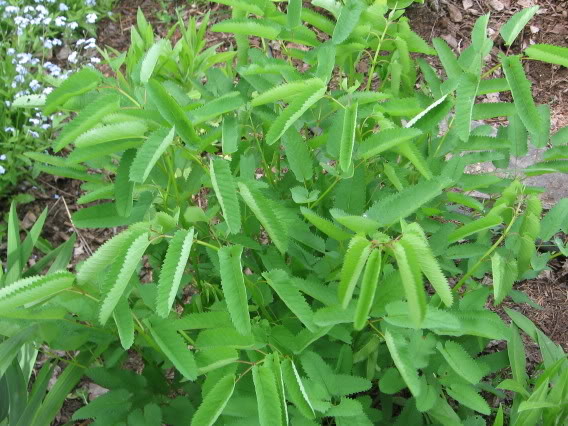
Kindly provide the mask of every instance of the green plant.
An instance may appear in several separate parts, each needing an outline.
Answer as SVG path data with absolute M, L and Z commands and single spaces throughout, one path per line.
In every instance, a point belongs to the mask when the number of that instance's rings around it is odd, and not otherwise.
M 215 24 L 210 30 L 234 33 L 237 51 L 221 54 L 202 49 L 205 27 L 192 24 L 178 43 L 155 39 L 149 25 L 140 13 L 128 54 L 108 58 L 118 75 L 111 79 L 87 69 L 73 75 L 46 99 L 45 110 L 74 109 L 79 112 L 59 135 L 52 148 L 61 155 L 35 155 L 44 171 L 85 181 L 81 204 L 103 201 L 77 211 L 72 218 L 77 228 L 127 227 L 80 265 L 74 279 L 62 280 L 56 273 L 6 286 L 0 294 L 0 306 L 20 311 L 23 306 L 58 307 L 69 312 L 63 320 L 82 330 L 72 342 L 34 336 L 54 349 L 102 351 L 85 374 L 110 392 L 75 413 L 74 419 L 93 418 L 100 424 L 242 424 L 441 424 L 484 423 L 480 415 L 495 416 L 495 424 L 503 424 L 505 411 L 512 424 L 527 424 L 528 418 L 561 425 L 566 419 L 566 359 L 564 351 L 515 311 L 507 311 L 515 327 L 487 308 L 490 297 L 495 308 L 507 297 L 530 302 L 513 284 L 541 268 L 535 245 L 536 237 L 555 234 L 564 224 L 565 210 L 550 211 L 542 221 L 538 191 L 516 179 L 463 173 L 467 165 L 487 161 L 506 166 L 508 157 L 527 151 L 528 141 L 540 147 L 548 142 L 547 108 L 535 105 L 519 57 L 501 57 L 506 78 L 490 78 L 483 61 L 494 44 L 486 35 L 488 16 L 481 17 L 473 30 L 472 43 L 457 59 L 443 40 L 434 40 L 434 50 L 410 30 L 397 2 L 312 2 L 330 12 L 327 17 L 290 0 L 285 14 L 269 1 L 222 0 L 232 8 L 232 18 Z M 540 344 L 546 370 L 533 387 L 526 376 L 524 349 L 516 325 Z M 511 90 L 515 102 L 496 105 L 476 103 L 476 94 Z M 499 128 L 495 138 L 489 125 L 471 129 L 472 120 L 507 115 L 510 124 Z M 438 54 L 447 75 L 442 79 L 424 59 L 415 60 L 411 53 Z M 145 365 L 140 376 L 119 367 L 135 353 Z M 487 400 L 506 401 L 505 389 L 515 392 L 513 404 L 502 410 Z M 507 350 L 492 350 L 487 345 L 494 340 L 507 342 Z M 508 25 L 507 40 L 512 43 L 520 25 Z M 480 200 L 467 193 L 474 190 L 490 195 Z M 369 73 L 357 72 L 365 57 Z M 561 168 L 552 162 L 538 172 Z M 182 62 L 193 57 L 191 72 Z M 491 286 L 481 282 L 486 275 L 492 276 Z

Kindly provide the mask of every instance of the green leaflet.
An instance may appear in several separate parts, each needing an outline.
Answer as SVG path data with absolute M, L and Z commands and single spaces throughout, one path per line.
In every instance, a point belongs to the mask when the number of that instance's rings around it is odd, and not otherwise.
M 228 327 L 232 324 L 229 315 L 226 311 L 209 311 L 211 312 L 192 313 L 188 315 L 185 315 L 178 319 L 173 323 L 173 327 L 178 330 L 185 330 L 202 329 L 222 327 Z
M 366 7 L 365 3 L 360 0 L 353 0 L 344 4 L 341 8 L 332 36 L 332 42 L 337 45 L 344 42 L 351 34 L 359 22 L 360 15 Z
M 421 174 L 428 180 L 432 179 L 432 173 L 425 158 L 415 145 L 410 142 L 406 142 L 399 145 L 394 150 L 399 153 L 408 159 Z
M 505 46 L 510 46 L 522 30 L 534 15 L 538 12 L 539 8 L 538 6 L 534 6 L 523 9 L 515 14 L 500 28 L 499 32 L 505 42 Z
M 334 30 L 335 23 L 323 15 L 310 9 L 306 8 L 302 8 L 301 15 L 302 20 L 318 29 L 327 34 L 331 36 Z
M 480 81 L 479 75 L 467 72 L 466 71 L 461 78 L 456 90 L 456 112 L 454 125 L 459 136 L 462 141 L 467 141 L 469 137 L 470 133 L 473 108 Z
M 119 254 L 125 252 L 132 242 L 141 235 L 148 232 L 148 226 L 141 224 L 134 225 L 104 243 L 95 253 L 82 263 L 76 275 L 77 281 L 80 285 L 89 282 L 94 282 L 98 280 L 100 275 Z
M 103 95 L 99 95 L 94 101 L 90 103 L 83 109 L 79 113 L 72 122 L 65 126 L 54 143 L 53 148 L 54 152 L 58 152 L 72 142 L 80 135 L 96 126 L 104 116 L 109 114 L 118 110 L 120 106 L 120 99 L 118 95 L 114 94 L 107 94 Z
M 315 415 L 314 409 L 307 394 L 303 383 L 294 363 L 291 359 L 285 358 L 282 363 L 282 368 L 283 378 L 286 389 L 286 393 L 289 399 L 304 416 L 309 419 L 313 419 Z
M 513 380 L 519 383 L 522 387 L 526 387 L 526 383 L 528 379 L 526 371 L 526 357 L 525 348 L 522 340 L 517 328 L 514 323 L 511 326 L 511 337 L 507 343 L 507 349 Z
M 197 376 L 197 367 L 192 352 L 188 349 L 187 344 L 181 336 L 172 328 L 166 323 L 156 325 L 152 324 L 149 328 L 152 337 L 160 349 L 177 370 L 188 380 L 195 380 Z
M 451 49 L 448 45 L 443 39 L 439 38 L 433 38 L 432 43 L 437 52 L 443 67 L 446 72 L 448 79 L 458 78 L 463 72 L 454 54 Z
M 313 92 L 323 87 L 323 83 L 321 79 L 317 78 L 312 78 L 310 79 L 295 81 L 276 86 L 258 95 L 251 100 L 251 105 L 254 107 L 282 100 L 288 103 L 292 102 L 298 96 L 308 91 Z
M 104 325 L 112 313 L 124 292 L 141 259 L 150 243 L 148 236 L 144 233 L 136 238 L 129 247 L 125 254 L 119 256 L 115 262 L 116 268 L 114 264 L 109 273 L 117 272 L 116 276 L 110 275 L 108 279 L 112 282 L 100 305 L 99 318 L 100 323 Z
M 284 425 L 289 425 L 289 420 L 288 406 L 286 400 L 282 367 L 281 361 L 279 356 L 276 352 L 272 358 L 271 363 L 270 360 L 266 360 L 265 364 L 267 368 L 271 368 L 275 377 L 276 385 L 280 407 L 283 414 L 283 421 Z
M 241 196 L 245 202 L 265 229 L 272 241 L 281 253 L 285 253 L 288 245 L 288 231 L 284 222 L 280 220 L 271 206 L 270 202 L 257 190 L 245 183 L 239 181 L 238 185 Z
M 134 322 L 128 302 L 128 298 L 126 296 L 122 296 L 113 312 L 113 318 L 117 327 L 118 332 L 121 344 L 124 349 L 128 351 L 134 342 Z
M 241 96 L 239 92 L 234 91 L 207 102 L 201 107 L 190 112 L 191 121 L 196 125 L 209 121 L 221 115 L 235 110 L 246 103 L 245 101 Z
M 418 224 L 414 223 L 409 226 L 405 231 L 402 239 L 407 242 L 411 249 L 415 252 L 418 263 L 421 270 L 430 282 L 445 305 L 449 307 L 453 304 L 453 296 L 448 282 L 441 270 L 439 265 L 430 248 L 425 234 Z
M 153 44 L 147 52 L 141 64 L 140 73 L 140 83 L 147 84 L 152 75 L 159 59 L 166 51 L 169 46 L 168 40 L 162 39 Z
M 222 210 L 229 232 L 235 234 L 241 231 L 241 221 L 240 208 L 236 192 L 236 188 L 230 168 L 229 163 L 225 160 L 218 158 L 212 158 L 210 164 L 211 180 L 213 188 Z
M 253 335 L 247 335 L 245 336 L 236 331 L 233 327 L 229 327 L 223 328 L 206 329 L 200 332 L 195 344 L 198 349 L 203 349 L 219 347 L 230 347 L 238 349 L 252 349 L 255 345 L 255 341 Z
M 133 206 L 131 215 L 125 218 L 117 214 L 115 203 L 103 203 L 84 208 L 72 214 L 72 218 L 73 222 L 77 228 L 98 228 L 123 226 L 130 225 L 143 220 L 145 215 L 153 200 L 153 195 L 149 192 L 143 192 Z
M 148 127 L 146 123 L 142 121 L 128 121 L 121 123 L 109 124 L 105 126 L 96 127 L 84 133 L 75 140 L 75 146 L 78 148 L 89 148 L 93 146 L 109 142 L 118 143 L 122 140 L 129 139 L 142 138 L 148 129 Z
M 114 389 L 96 398 L 87 405 L 80 408 L 74 413 L 72 419 L 75 420 L 80 420 L 93 418 L 97 420 L 97 422 L 104 422 L 110 419 L 106 416 L 110 413 L 111 417 L 115 412 L 122 413 L 128 412 L 132 404 L 131 400 L 132 394 L 124 389 Z
M 409 216 L 425 204 L 436 198 L 449 183 L 442 179 L 432 179 L 404 189 L 400 192 L 377 202 L 367 211 L 367 216 L 385 226 L 391 225 Z
M 307 143 L 302 138 L 300 134 L 293 129 L 290 129 L 283 134 L 282 141 L 288 164 L 294 175 L 298 181 L 303 182 L 310 180 L 313 176 L 313 164 L 312 155 L 307 146 Z
M 51 115 L 68 100 L 83 93 L 85 93 L 96 88 L 102 79 L 102 74 L 98 71 L 90 67 L 86 67 L 72 74 L 55 90 L 48 95 L 44 107 L 44 114 Z
M 23 345 L 28 341 L 32 339 L 35 331 L 37 331 L 37 326 L 32 326 L 24 328 L 11 336 L 4 339 L 0 344 L 0 376 L 3 377 L 15 358 L 21 350 Z
M 194 235 L 194 228 L 188 230 L 178 230 L 174 235 L 169 244 L 161 270 L 156 295 L 156 311 L 159 316 L 166 318 L 169 314 L 181 282 L 184 271 L 189 257 Z
M 568 67 L 568 47 L 555 46 L 546 44 L 536 44 L 528 47 L 525 52 L 530 58 L 549 63 L 563 66 Z
M 526 128 L 531 134 L 540 134 L 542 125 L 540 116 L 532 97 L 531 86 L 525 75 L 521 61 L 520 56 L 514 56 L 506 57 L 502 55 L 501 60 L 504 73 L 510 86 L 514 102 L 518 113 Z
M 190 145 L 198 145 L 201 141 L 194 129 L 192 124 L 181 107 L 177 102 L 166 90 L 161 83 L 151 78 L 146 87 L 149 97 L 151 101 L 157 108 L 160 114 L 170 125 L 175 127 L 176 131 L 184 142 Z
M 566 231 L 568 228 L 568 199 L 565 198 L 561 200 L 553 207 L 547 213 L 542 220 L 539 236 L 543 241 L 549 240 L 560 230 Z
M 175 127 L 170 128 L 172 129 L 162 128 L 157 130 L 150 134 L 144 143 L 137 151 L 135 159 L 130 169 L 130 180 L 134 182 L 144 183 L 155 165 L 172 142 L 175 134 Z
M 294 28 L 301 25 L 302 1 L 300 0 L 289 0 L 287 8 L 287 22 L 288 28 Z
M 392 250 L 398 266 L 407 301 L 409 305 L 409 315 L 416 327 L 419 327 L 426 314 L 426 296 L 419 267 L 419 264 L 415 254 L 411 249 L 407 249 L 406 245 L 402 240 L 392 245 Z
M 298 319 L 308 329 L 313 332 L 317 332 L 318 328 L 313 321 L 313 312 L 301 293 L 295 286 L 291 285 L 291 279 L 285 271 L 276 269 L 263 273 L 264 278 L 291 311 L 296 315 Z
M 235 153 L 238 149 L 238 144 L 240 140 L 239 127 L 237 117 L 231 114 L 223 116 L 222 127 L 222 150 L 224 155 Z
M 215 348 L 203 349 L 196 353 L 195 358 L 198 369 L 198 374 L 200 375 L 205 374 L 213 370 L 220 368 L 238 361 L 239 357 L 238 351 L 232 348 L 216 347 Z
M 257 401 L 260 424 L 270 426 L 275 425 L 283 425 L 282 412 L 276 385 L 276 379 L 273 372 L 268 366 L 264 365 L 259 366 L 255 365 L 252 369 L 253 380 Z
M 132 211 L 133 203 L 134 182 L 131 182 L 129 178 L 130 170 L 136 154 L 136 150 L 132 149 L 126 151 L 122 156 L 118 168 L 114 186 L 114 195 L 117 212 L 119 216 L 125 217 L 129 217 Z
M 220 268 L 221 282 L 228 310 L 232 321 L 237 331 L 244 335 L 251 334 L 250 316 L 248 306 L 248 299 L 242 270 L 241 259 L 243 247 L 237 245 L 229 247 L 222 247 L 218 252 Z
M 447 340 L 444 347 L 440 342 L 437 346 L 438 351 L 440 352 L 453 370 L 463 378 L 473 385 L 478 384 L 485 374 L 477 362 L 465 351 L 461 345 L 452 341 Z
M 457 401 L 461 404 L 482 414 L 488 415 L 492 412 L 489 406 L 482 396 L 480 396 L 476 389 L 472 385 L 452 384 L 450 388 L 445 388 L 449 396 Z
M 238 35 L 254 36 L 273 40 L 277 38 L 283 28 L 271 20 L 265 19 L 254 19 L 236 18 L 234 19 L 228 19 L 215 24 L 211 27 L 211 31 L 216 32 L 221 32 L 232 33 Z
M 326 86 L 321 80 L 317 79 L 319 82 L 309 89 L 307 89 L 297 96 L 280 114 L 271 126 L 266 135 L 266 142 L 270 145 L 276 142 L 308 109 L 322 98 L 326 91 Z
M 344 172 L 347 172 L 351 166 L 352 162 L 352 158 L 355 140 L 357 117 L 358 103 L 355 101 L 347 107 L 345 111 L 340 144 L 339 165 Z
M 513 259 L 509 259 L 505 260 L 499 253 L 495 252 L 491 258 L 493 281 L 494 298 L 495 298 L 494 304 L 499 305 L 510 292 L 517 277 L 517 262 Z
M 385 341 L 394 363 L 407 386 L 412 394 L 416 397 L 420 395 L 422 388 L 418 374 L 411 361 L 411 355 L 408 351 L 408 347 L 403 343 L 402 338 L 398 335 L 393 335 L 388 328 L 385 332 Z
M 456 242 L 468 236 L 481 231 L 492 228 L 501 224 L 502 220 L 501 216 L 496 214 L 494 215 L 489 215 L 469 223 L 457 229 L 451 233 L 448 238 L 450 243 Z
M 421 130 L 414 128 L 394 128 L 392 129 L 385 129 L 369 137 L 362 142 L 358 150 L 358 158 L 367 159 L 393 148 L 405 142 L 412 140 L 422 134 Z
M 357 303 L 354 319 L 354 328 L 357 330 L 363 330 L 373 303 L 381 269 L 381 263 L 382 261 L 380 248 L 374 248 L 368 258 L 361 284 L 361 289 Z
M 300 207 L 300 210 L 303 216 L 318 229 L 322 232 L 334 239 L 338 241 L 342 241 L 351 237 L 351 235 L 343 230 L 339 227 L 330 221 L 321 217 L 309 209 L 304 207 Z
M 77 163 L 91 161 L 109 155 L 133 148 L 137 148 L 141 145 L 143 140 L 140 138 L 133 138 L 135 139 L 130 139 L 106 142 L 85 148 L 77 148 L 72 151 L 66 159 L 66 163 L 70 168 Z
M 18 280 L 10 284 L 0 288 L 0 309 L 5 310 L 18 308 L 28 304 L 36 303 L 48 297 L 52 296 L 73 286 L 75 279 L 73 275 L 66 271 L 61 271 L 43 276 L 35 276 Z
M 223 4 L 232 7 L 233 9 L 237 9 L 252 13 L 259 16 L 264 16 L 264 6 L 263 2 L 248 1 L 242 0 L 211 0 L 216 3 Z
M 339 301 L 343 308 L 346 309 L 352 297 L 356 285 L 362 272 L 368 257 L 371 251 L 371 243 L 365 238 L 358 236 L 354 236 L 349 243 L 349 247 L 345 255 L 340 276 L 340 281 L 338 289 L 338 295 Z

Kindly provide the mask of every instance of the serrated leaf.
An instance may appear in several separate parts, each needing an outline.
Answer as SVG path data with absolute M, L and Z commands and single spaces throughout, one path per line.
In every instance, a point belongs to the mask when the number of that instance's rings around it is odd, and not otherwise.
M 289 28 L 295 28 L 301 24 L 302 2 L 301 0 L 288 0 L 287 13 L 287 24 Z
M 156 313 L 165 319 L 169 314 L 176 296 L 189 257 L 194 235 L 194 228 L 189 230 L 178 230 L 174 235 L 168 246 L 168 248 L 161 270 L 156 295 Z
M 107 266 L 113 262 L 120 253 L 124 252 L 134 240 L 144 233 L 148 232 L 148 228 L 144 225 L 133 225 L 128 229 L 120 233 L 104 243 L 95 253 L 82 263 L 76 275 L 77 281 L 80 285 L 90 281 L 94 282 L 99 279 L 99 275 L 109 267 Z
M 0 309 L 5 310 L 18 308 L 25 305 L 37 302 L 72 287 L 76 278 L 67 271 L 60 271 L 43 276 L 35 276 L 18 280 L 10 284 L 0 288 Z
M 115 180 L 114 189 L 114 194 L 117 213 L 123 217 L 129 217 L 132 211 L 133 203 L 134 182 L 131 182 L 129 178 L 130 170 L 133 163 L 136 152 L 135 150 L 127 150 L 122 156 L 118 168 Z
M 233 393 L 235 385 L 235 377 L 233 374 L 229 374 L 218 381 L 208 393 L 194 415 L 191 422 L 191 426 L 212 426 L 221 414 L 226 405 Z
M 496 251 L 491 258 L 493 279 L 494 303 L 495 305 L 499 305 L 509 293 L 511 291 L 514 282 L 517 277 L 517 266 L 516 261 L 511 259 L 507 260 L 503 259 Z
M 516 13 L 500 28 L 499 32 L 505 42 L 505 46 L 510 46 L 528 22 L 539 10 L 539 6 L 533 6 L 524 9 Z
M 346 309 L 352 297 L 356 285 L 362 272 L 368 257 L 371 251 L 371 243 L 365 238 L 358 236 L 354 236 L 349 243 L 349 247 L 345 255 L 340 275 L 340 281 L 338 289 L 338 295 L 339 301 L 344 310 Z
M 309 419 L 315 418 L 315 412 L 300 376 L 293 361 L 287 357 L 282 363 L 282 372 L 288 398 L 305 417 Z
M 488 415 L 491 413 L 491 409 L 483 397 L 479 395 L 475 388 L 471 385 L 452 384 L 450 388 L 445 389 L 449 396 L 457 401 L 461 404 L 469 408 L 482 414 Z
M 254 386 L 257 400 L 259 419 L 260 424 L 269 426 L 276 425 L 283 425 L 281 405 L 278 397 L 278 393 L 276 385 L 276 379 L 272 370 L 268 367 L 264 365 L 259 366 L 255 365 L 252 369 L 252 373 Z
M 94 101 L 90 103 L 83 109 L 79 113 L 74 119 L 63 128 L 57 139 L 54 143 L 53 148 L 54 152 L 58 152 L 72 142 L 80 135 L 96 126 L 104 116 L 118 110 L 120 106 L 120 99 L 118 95 L 114 94 L 105 94 L 97 97 Z
M 170 128 L 172 129 L 161 128 L 151 133 L 141 147 L 137 151 L 135 159 L 130 170 L 130 180 L 134 182 L 143 183 L 145 182 L 156 163 L 171 144 L 175 135 L 175 127 Z
M 463 239 L 468 236 L 478 232 L 492 228 L 501 224 L 502 220 L 501 216 L 495 214 L 493 215 L 489 215 L 469 223 L 457 229 L 451 233 L 448 237 L 450 243 L 456 242 Z
M 254 107 L 282 100 L 289 103 L 296 99 L 297 96 L 308 91 L 312 92 L 318 90 L 323 86 L 323 82 L 318 78 L 312 78 L 303 80 L 289 82 L 274 87 L 258 95 L 251 100 L 251 105 Z
M 235 110 L 246 103 L 239 92 L 234 91 L 207 102 L 201 107 L 190 112 L 190 116 L 193 123 L 196 125 L 209 121 L 221 115 Z
M 441 343 L 437 344 L 437 348 L 454 371 L 471 384 L 478 384 L 483 377 L 484 374 L 478 363 L 465 351 L 461 345 L 452 341 L 447 341 L 443 347 Z
M 121 345 L 125 350 L 131 349 L 130 348 L 134 342 L 134 322 L 131 311 L 129 306 L 127 297 L 122 296 L 113 313 L 113 318 L 117 327 Z
M 255 345 L 255 341 L 253 335 L 243 335 L 238 332 L 232 327 L 222 328 L 206 329 L 201 331 L 195 343 L 197 348 L 201 349 L 205 348 L 222 347 L 220 346 L 230 347 L 238 349 L 252 349 Z
M 239 128 L 237 117 L 231 114 L 223 116 L 222 127 L 222 150 L 224 155 L 235 153 L 238 149 L 238 144 L 240 139 Z
M 48 95 L 46 101 L 44 108 L 44 114 L 50 115 L 56 111 L 58 107 L 62 105 L 68 100 L 83 93 L 85 93 L 96 88 L 102 79 L 102 74 L 93 68 L 86 67 L 72 74 L 55 90 Z
M 456 126 L 456 130 L 460 138 L 464 142 L 468 140 L 470 134 L 473 109 L 474 104 L 480 82 L 479 75 L 467 72 L 461 77 L 461 78 L 456 90 L 456 112 L 454 125 Z
M 408 353 L 408 347 L 404 345 L 399 336 L 391 334 L 390 330 L 386 330 L 384 335 L 387 346 L 393 361 L 404 381 L 412 394 L 416 397 L 420 395 L 421 391 L 421 386 L 418 374 L 411 361 L 411 354 Z
M 189 380 L 195 380 L 197 376 L 197 368 L 193 354 L 189 349 L 187 344 L 181 336 L 166 322 L 156 325 L 152 324 L 149 328 L 152 337 L 165 356 L 184 377 Z
M 322 232 L 334 239 L 338 241 L 342 241 L 351 237 L 351 235 L 340 228 L 334 224 L 330 221 L 321 217 L 311 210 L 304 207 L 300 207 L 300 210 L 303 216 L 313 225 Z
M 406 247 L 401 240 L 392 245 L 392 250 L 398 266 L 400 275 L 409 307 L 409 315 L 416 327 L 420 326 L 426 314 L 426 296 L 421 277 L 418 261 L 414 253 Z
M 531 59 L 535 59 L 540 61 L 563 66 L 568 68 L 568 48 L 566 47 L 552 45 L 546 44 L 536 44 L 528 47 L 525 52 Z
M 222 327 L 230 327 L 231 321 L 228 312 L 224 311 L 211 311 L 209 312 L 196 312 L 183 316 L 172 323 L 172 327 L 178 330 L 185 330 L 202 329 Z
M 195 354 L 195 358 L 198 369 L 198 374 L 200 375 L 205 374 L 211 371 L 239 361 L 239 353 L 236 349 L 227 347 L 214 347 L 216 348 L 202 349 Z
M 129 282 L 145 252 L 150 242 L 145 232 L 136 238 L 129 247 L 125 254 L 119 257 L 116 261 L 118 274 L 114 277 L 108 277 L 111 281 L 110 286 L 100 305 L 99 318 L 100 323 L 104 325 L 112 313 L 127 287 Z
M 282 135 L 282 143 L 288 164 L 294 175 L 298 181 L 303 182 L 310 180 L 313 176 L 313 162 L 311 153 L 307 146 L 307 142 L 302 139 L 301 134 L 292 129 L 290 129 Z
M 197 135 L 193 126 L 184 111 L 174 98 L 170 95 L 161 83 L 151 78 L 145 87 L 152 102 L 157 108 L 160 114 L 171 126 L 175 127 L 176 131 L 184 142 L 190 145 L 198 145 L 202 141 Z
M 72 419 L 77 420 L 88 419 L 92 418 L 96 419 L 98 418 L 102 419 L 106 416 L 115 411 L 120 413 L 124 412 L 128 412 L 132 403 L 130 399 L 133 395 L 125 389 L 113 389 L 106 393 L 97 397 L 87 405 L 80 408 L 73 414 Z
M 290 285 L 291 279 L 285 271 L 276 269 L 263 273 L 264 278 L 290 310 L 306 328 L 313 332 L 318 331 L 318 327 L 313 323 L 313 312 L 301 293 L 295 286 Z
M 273 122 L 266 135 L 266 141 L 270 146 L 277 141 L 306 111 L 323 97 L 326 91 L 326 86 L 321 80 L 317 79 L 319 83 L 297 95 L 295 99 L 280 113 L 277 119 Z
M 236 234 L 240 232 L 241 226 L 240 206 L 237 197 L 236 188 L 230 168 L 229 163 L 223 159 L 217 158 L 212 158 L 210 164 L 211 180 L 213 188 L 220 205 L 230 233 Z
M 383 226 L 391 225 L 409 216 L 425 204 L 440 195 L 445 187 L 449 186 L 449 182 L 442 179 L 432 179 L 404 189 L 398 193 L 380 200 L 373 205 L 366 213 L 368 217 L 377 221 Z
M 354 327 L 357 331 L 363 329 L 365 325 L 373 303 L 381 269 L 381 263 L 382 261 L 380 248 L 374 248 L 368 258 L 361 284 L 361 289 L 357 303 L 354 319 Z
M 288 245 L 288 232 L 285 223 L 279 219 L 268 200 L 257 190 L 244 183 L 240 182 L 238 184 L 240 195 L 262 225 L 270 237 L 272 241 L 281 253 L 285 253 Z
M 281 26 L 271 20 L 265 19 L 254 19 L 236 18 L 234 19 L 228 19 L 215 24 L 211 27 L 211 31 L 216 32 L 221 32 L 232 33 L 238 35 L 254 36 L 262 38 L 266 38 L 272 40 L 276 39 L 282 30 Z
M 443 67 L 446 72 L 448 79 L 458 78 L 461 74 L 463 72 L 458 62 L 456 57 L 449 46 L 443 39 L 439 38 L 434 38 L 432 41 L 433 46 L 437 52 Z
M 236 330 L 242 334 L 247 335 L 251 333 L 250 316 L 248 306 L 248 301 L 241 262 L 243 247 L 237 245 L 229 247 L 222 247 L 218 252 L 220 268 L 221 282 L 228 310 Z
M 526 354 L 524 345 L 520 335 L 516 326 L 512 323 L 511 328 L 511 337 L 507 343 L 507 350 L 513 378 L 516 382 L 520 384 L 522 388 L 525 388 L 528 377 L 526 371 Z
M 144 84 L 148 83 L 149 80 L 153 73 L 159 59 L 166 51 L 169 44 L 168 40 L 162 39 L 153 44 L 147 52 L 142 61 L 140 69 L 140 82 Z
M 540 134 L 542 125 L 540 116 L 533 99 L 531 91 L 531 85 L 524 72 L 520 56 L 501 56 L 502 67 L 510 87 L 515 105 L 519 116 L 528 131 L 533 134 Z
M 332 36 L 332 42 L 337 45 L 345 41 L 351 34 L 359 22 L 360 16 L 366 6 L 361 0 L 351 0 L 342 6 Z
M 421 130 L 413 128 L 395 128 L 391 129 L 385 129 L 367 138 L 360 145 L 357 154 L 358 158 L 364 159 L 368 159 L 377 155 L 387 150 L 392 149 L 403 143 L 407 142 L 422 134 Z
M 344 172 L 347 172 L 351 166 L 352 162 L 352 158 L 355 141 L 357 114 L 358 106 L 357 102 L 354 102 L 345 109 L 340 145 L 339 164 L 341 168 Z

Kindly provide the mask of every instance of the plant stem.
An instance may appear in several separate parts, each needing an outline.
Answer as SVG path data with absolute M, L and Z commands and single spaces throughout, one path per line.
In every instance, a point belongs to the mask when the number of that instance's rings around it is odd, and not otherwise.
M 220 248 L 204 241 L 195 239 L 194 241 L 195 243 L 212 249 L 218 251 Z
M 341 179 L 342 178 L 337 177 L 335 181 L 323 192 L 320 196 L 309 208 L 313 208 L 319 204 L 335 186 Z

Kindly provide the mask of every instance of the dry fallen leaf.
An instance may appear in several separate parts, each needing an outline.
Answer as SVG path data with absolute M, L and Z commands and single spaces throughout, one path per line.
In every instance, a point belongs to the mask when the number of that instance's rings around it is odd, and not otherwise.
M 452 21 L 457 23 L 463 21 L 463 16 L 459 8 L 454 5 L 450 3 L 449 5 L 448 3 L 448 10 L 450 18 Z
M 462 4 L 464 9 L 466 10 L 472 7 L 473 5 L 473 0 L 463 0 Z
M 499 0 L 489 0 L 488 2 L 493 9 L 497 11 L 502 11 L 505 7 L 503 3 Z

